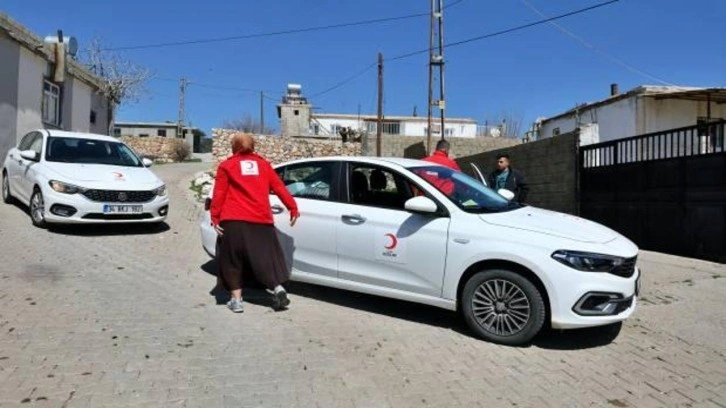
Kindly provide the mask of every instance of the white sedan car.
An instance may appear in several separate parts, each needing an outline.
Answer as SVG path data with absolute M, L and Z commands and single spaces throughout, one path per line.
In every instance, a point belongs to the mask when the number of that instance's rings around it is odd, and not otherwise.
M 559 329 L 599 326 L 621 322 L 634 312 L 638 295 L 640 271 L 636 266 L 637 246 L 609 228 L 578 217 L 513 203 L 469 176 L 429 162 L 396 158 L 362 158 L 340 157 L 300 160 L 279 165 L 275 169 L 296 199 L 302 216 L 291 228 L 283 206 L 275 195 L 269 195 L 282 245 L 292 259 L 292 280 L 417 302 L 461 312 L 471 329 L 479 336 L 490 341 L 513 345 L 527 343 L 546 325 Z M 203 246 L 210 255 L 215 255 L 216 235 L 210 223 L 209 212 L 205 211 L 200 224 Z
M 24 136 L 18 146 L 9 151 L 2 166 L 2 195 L 4 203 L 10 203 L 16 199 L 29 207 L 32 222 L 35 226 L 44 227 L 52 223 L 84 223 L 135 222 L 160 223 L 166 218 L 169 204 L 164 183 L 146 167 L 152 164 L 150 160 L 140 158 L 127 146 L 110 136 L 43 129 L 31 132 Z

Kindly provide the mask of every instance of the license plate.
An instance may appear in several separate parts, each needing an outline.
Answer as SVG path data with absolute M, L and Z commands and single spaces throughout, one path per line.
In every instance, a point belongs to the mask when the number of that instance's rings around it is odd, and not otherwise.
M 103 208 L 103 214 L 138 214 L 143 212 L 143 205 L 112 205 L 106 204 Z

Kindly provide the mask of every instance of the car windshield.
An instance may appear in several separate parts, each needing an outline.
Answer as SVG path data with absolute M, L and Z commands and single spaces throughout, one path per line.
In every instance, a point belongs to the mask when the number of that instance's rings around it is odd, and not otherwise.
M 496 192 L 475 179 L 463 173 L 441 166 L 421 166 L 419 167 L 409 167 L 408 170 L 416 174 L 445 195 L 455 204 L 464 211 L 472 213 L 488 213 L 508 211 L 522 207 L 514 202 L 509 201 Z
M 81 138 L 53 137 L 49 137 L 47 141 L 46 156 L 46 160 L 52 162 L 113 165 L 117 166 L 138 167 L 143 167 L 141 160 L 132 150 L 122 143 L 113 141 L 97 140 Z

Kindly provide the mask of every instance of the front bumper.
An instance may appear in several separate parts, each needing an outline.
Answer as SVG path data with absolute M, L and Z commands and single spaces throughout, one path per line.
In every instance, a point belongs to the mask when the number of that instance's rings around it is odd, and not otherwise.
M 571 329 L 606 325 L 623 321 L 634 313 L 640 292 L 640 269 L 636 266 L 633 275 L 627 278 L 605 273 L 580 272 L 566 267 L 567 271 L 559 271 L 558 276 L 566 276 L 567 282 L 557 286 L 550 295 L 550 300 L 552 316 L 551 321 L 552 327 L 558 329 Z
M 43 192 L 45 215 L 45 222 L 59 224 L 86 224 L 109 223 L 156 223 L 164 221 L 168 215 L 169 203 L 169 196 L 156 196 L 150 201 L 140 203 L 118 202 L 99 202 L 93 201 L 80 194 L 69 194 L 59 193 L 49 188 L 45 188 Z M 105 205 L 137 205 L 142 207 L 141 213 L 110 214 L 104 211 Z

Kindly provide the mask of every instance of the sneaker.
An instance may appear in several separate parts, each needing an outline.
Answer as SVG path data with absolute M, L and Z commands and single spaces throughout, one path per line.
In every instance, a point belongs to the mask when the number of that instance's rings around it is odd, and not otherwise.
M 290 301 L 285 290 L 279 290 L 273 293 L 273 309 L 277 311 L 286 309 L 290 305 Z
M 232 298 L 227 304 L 227 306 L 232 312 L 237 313 L 241 313 L 244 311 L 243 308 L 243 304 L 242 299 L 240 299 Z

